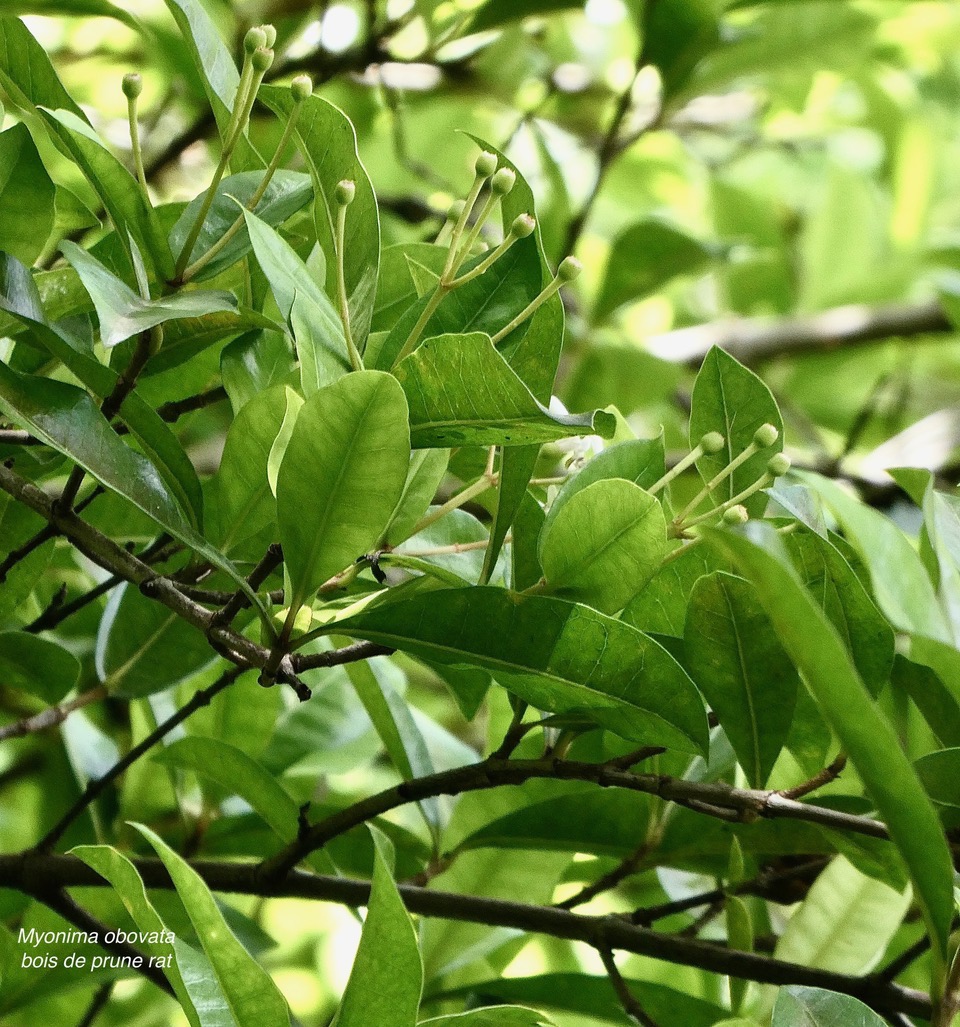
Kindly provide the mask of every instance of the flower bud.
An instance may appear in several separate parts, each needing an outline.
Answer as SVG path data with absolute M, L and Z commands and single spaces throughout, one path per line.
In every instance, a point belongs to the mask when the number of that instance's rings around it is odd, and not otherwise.
M 269 48 L 273 48 L 276 42 L 277 34 L 275 26 L 268 23 L 266 23 L 259 26 L 260 30 L 264 33 L 266 42 L 265 45 Z
M 304 101 L 312 95 L 313 91 L 313 83 L 310 75 L 302 74 L 294 78 L 290 85 L 291 93 L 295 102 L 300 103 Z
M 774 444 L 779 437 L 779 432 L 775 426 L 769 423 L 765 423 L 756 430 L 753 441 L 758 447 L 768 447 Z
M 749 518 L 748 510 L 742 505 L 738 504 L 729 508 L 724 512 L 722 520 L 726 524 L 731 525 L 744 524 Z
M 569 282 L 575 280 L 583 270 L 582 265 L 578 259 L 572 256 L 566 256 L 560 264 L 557 273 L 557 278 L 563 282 Z
M 533 216 L 527 213 L 516 216 L 512 224 L 510 230 L 510 234 L 517 239 L 525 238 L 532 234 L 536 227 L 536 222 Z
M 140 74 L 136 73 L 129 73 L 123 76 L 122 85 L 122 90 L 125 96 L 129 99 L 135 99 L 140 96 L 143 86 L 142 78 Z
M 770 458 L 767 464 L 767 472 L 774 477 L 779 477 L 786 473 L 789 469 L 791 465 L 790 458 L 784 454 L 780 453 Z
M 725 445 L 725 440 L 723 435 L 716 431 L 712 431 L 705 434 L 701 439 L 699 445 L 703 452 L 707 454 L 714 454 L 720 451 Z
M 504 167 L 496 171 L 491 182 L 491 188 L 493 192 L 502 195 L 509 193 L 514 186 L 516 181 L 516 174 L 512 169 Z
M 475 171 L 477 176 L 481 178 L 487 178 L 494 174 L 497 168 L 498 160 L 496 155 L 488 151 L 482 151 L 477 158 L 475 165 Z
M 254 70 L 259 74 L 265 73 L 272 65 L 274 58 L 274 54 L 273 50 L 266 47 L 258 47 L 254 52 L 251 59 Z
M 262 28 L 258 27 L 253 27 L 246 32 L 244 39 L 244 49 L 247 54 L 251 55 L 261 48 L 266 47 L 267 43 L 267 39 L 266 34 Z
M 335 200 L 338 205 L 346 207 L 353 202 L 355 196 L 356 188 L 354 181 L 345 179 L 339 182 L 335 189 Z

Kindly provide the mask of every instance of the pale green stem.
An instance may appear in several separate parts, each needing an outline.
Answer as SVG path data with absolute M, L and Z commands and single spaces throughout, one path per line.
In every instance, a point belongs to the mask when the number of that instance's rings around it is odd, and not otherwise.
M 410 534 L 415 535 L 440 519 L 452 511 L 461 507 L 494 486 L 496 482 L 493 477 L 485 474 L 482 477 L 421 518 L 414 527 Z
M 685 528 L 697 525 L 717 515 L 722 515 L 725 511 L 749 498 L 757 492 L 773 483 L 774 477 L 769 474 L 765 474 L 745 490 L 712 509 L 702 513 L 683 524 Z
M 702 445 L 698 445 L 686 456 L 677 463 L 674 467 L 670 469 L 656 482 L 648 488 L 648 492 L 654 495 L 658 492 L 698 460 L 703 454 L 703 450 Z
M 706 484 L 678 515 L 674 519 L 675 523 L 684 522 L 689 515 L 694 511 L 699 504 L 709 497 L 713 490 L 731 475 L 750 458 L 758 452 L 759 448 L 755 442 L 751 442 L 745 449 L 710 480 Z
M 480 234 L 482 229 L 501 197 L 499 193 L 491 191 L 479 212 L 465 240 L 458 250 L 456 262 L 459 267 L 469 255 Z
M 292 111 L 283 132 L 281 139 L 258 187 L 246 205 L 247 210 L 254 211 L 264 196 L 272 178 L 281 164 L 284 151 L 294 132 L 302 104 L 297 104 Z M 241 213 L 220 239 L 196 261 L 185 269 L 181 277 L 182 282 L 188 282 L 220 253 L 245 224 L 245 217 Z
M 492 337 L 492 341 L 495 345 L 531 316 L 541 305 L 558 292 L 564 282 L 561 278 L 556 277 L 551 282 L 540 294 L 509 323 Z
M 473 280 L 481 275 L 489 269 L 497 259 L 507 251 L 517 238 L 509 232 L 502 242 L 494 249 L 478 264 L 468 272 L 452 281 L 451 288 L 456 288 Z
M 225 173 L 234 149 L 249 119 L 262 75 L 253 71 L 248 59 L 244 64 L 244 68 L 232 118 L 218 163 L 197 217 L 178 258 L 175 271 L 175 279 L 181 280 L 215 198 L 217 189 Z M 247 84 L 246 93 L 241 95 L 245 79 Z
M 429 300 L 394 361 L 394 367 L 415 349 L 426 326 L 449 289 L 441 279 Z
M 150 206 L 150 199 L 143 161 L 137 112 L 137 97 L 128 97 L 127 101 L 129 129 L 132 153 L 136 176 L 141 187 L 146 203 Z
M 489 538 L 468 543 L 456 543 L 419 550 L 404 550 L 399 555 L 415 558 L 420 558 L 443 555 L 455 555 L 461 553 L 482 550 L 487 548 L 489 544 Z M 512 541 L 512 535 L 507 535 L 504 540 L 504 546 Z
M 344 204 L 339 204 L 337 214 L 335 252 L 337 276 L 337 289 L 340 315 L 343 327 L 346 344 L 351 365 L 354 371 L 363 370 L 364 366 L 361 356 L 355 344 L 352 333 L 349 306 L 345 280 L 345 231 L 346 217 L 348 206 Z
M 469 216 L 486 179 L 480 176 L 476 176 L 464 204 L 464 207 L 452 231 L 447 258 L 441 276 L 441 282 L 448 281 L 458 268 L 457 260 L 459 243 L 468 221 Z

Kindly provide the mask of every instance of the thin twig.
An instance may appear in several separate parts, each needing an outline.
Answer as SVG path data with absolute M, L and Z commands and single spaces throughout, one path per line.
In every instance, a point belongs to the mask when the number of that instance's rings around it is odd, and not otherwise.
M 616 965 L 612 951 L 608 948 L 601 947 L 597 950 L 603 963 L 608 976 L 620 1002 L 628 1016 L 644 1027 L 658 1027 L 657 1023 L 646 1012 L 631 991 Z
M 74 711 L 99 700 L 105 697 L 107 693 L 103 686 L 99 685 L 84 692 L 70 700 L 50 707 L 34 715 L 11 724 L 0 726 L 0 741 L 24 736 L 46 730 L 59 725 Z

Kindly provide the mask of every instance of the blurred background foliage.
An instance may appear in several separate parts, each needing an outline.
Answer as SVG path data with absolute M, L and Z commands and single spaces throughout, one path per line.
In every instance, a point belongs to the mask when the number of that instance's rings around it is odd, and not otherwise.
M 855 479 L 878 505 L 896 504 L 896 494 L 882 468 L 907 463 L 951 475 L 960 436 L 960 348 L 953 321 L 960 308 L 960 6 L 947 0 L 636 0 L 589 0 L 585 5 L 547 0 L 308 2 L 300 0 L 204 0 L 234 53 L 249 26 L 270 21 L 278 27 L 276 82 L 305 70 L 356 125 L 360 152 L 380 196 L 384 244 L 432 239 L 468 176 L 475 149 L 468 132 L 503 148 L 533 185 L 550 260 L 574 251 L 586 268 L 568 297 L 568 337 L 555 392 L 571 410 L 616 404 L 641 436 L 665 429 L 669 449 L 684 445 L 692 375 L 711 342 L 719 342 L 760 373 L 776 394 L 797 463 Z M 117 152 L 130 157 L 121 75 L 141 71 L 145 156 L 156 199 L 189 200 L 206 185 L 216 157 L 202 84 L 163 0 L 2 0 L 0 14 L 24 15 L 69 90 Z M 190 731 L 234 740 L 308 798 L 319 774 L 333 794 L 362 794 L 394 780 L 344 669 L 324 672 L 324 703 L 284 709 L 280 690 L 232 690 L 190 721 Z M 348 910 L 290 900 L 249 901 L 235 926 L 273 973 L 303 1024 L 326 1024 L 349 972 L 360 924 Z M 520 941 L 470 925 L 429 922 L 423 939 L 428 978 L 459 994 L 475 981 L 602 970 L 598 958 L 554 939 Z M 51 816 L 44 793 L 112 762 L 117 747 L 92 720 L 76 716 L 65 725 L 66 747 L 16 750 L 0 766 L 0 835 L 7 852 L 29 843 Z M 504 864 L 498 850 L 477 847 L 438 880 L 446 888 L 543 901 L 572 892 L 619 852 L 571 860 L 561 852 Z M 409 660 L 407 679 L 390 664 L 379 669 L 415 704 L 437 770 L 472 760 L 485 732 L 498 739 L 510 715 L 504 697 L 494 698 L 488 715 L 468 725 L 437 680 Z M 26 123 L 56 185 L 45 251 L 20 256 L 50 267 L 63 236 L 98 232 L 96 198 L 37 125 Z M 603 1006 L 557 977 L 499 993 L 530 1002 L 564 999 L 563 1027 L 628 1022 L 610 995 Z M 139 1027 L 177 1022 L 171 1004 L 138 979 L 120 983 L 98 1023 Z M 171 780 L 146 761 L 125 777 L 117 815 L 177 816 Z M 194 395 L 218 379 L 218 346 L 188 364 L 144 380 L 140 392 L 156 404 Z M 215 795 L 185 792 L 204 826 L 206 852 L 248 851 L 261 827 L 254 816 L 215 821 Z M 92 978 L 81 987 L 47 993 L 8 1022 L 78 1024 L 99 983 Z M 716 978 L 634 957 L 624 963 L 631 976 L 718 1003 Z M 215 468 L 227 412 L 215 408 L 192 416 L 185 436 L 200 467 Z M 514 799 L 504 791 L 467 797 L 457 806 L 454 834 L 461 838 L 511 809 Z M 633 905 L 660 902 L 704 883 L 669 870 L 631 885 Z M 173 708 L 162 694 L 130 706 L 134 738 Z M 268 153 L 280 132 L 276 119 L 261 107 L 252 132 Z M 109 921 L 117 900 L 92 890 L 78 897 Z M 77 642 L 96 636 L 98 608 L 71 622 Z M 699 872 L 710 842 L 700 835 L 688 845 L 690 873 Z M 684 1023 L 711 1023 L 710 1006 L 690 1007 Z M 24 758 L 46 761 L 42 775 L 26 780 Z M 338 853 L 345 866 L 368 864 L 366 854 Z M 467 952 L 457 968 L 444 965 L 445 951 Z M 54 917 L 35 904 L 29 915 L 40 926 Z M 606 1009 L 603 1020 L 580 1014 L 578 1008 Z M 719 827 L 717 857 L 729 846 Z M 19 899 L 5 893 L 4 916 Z

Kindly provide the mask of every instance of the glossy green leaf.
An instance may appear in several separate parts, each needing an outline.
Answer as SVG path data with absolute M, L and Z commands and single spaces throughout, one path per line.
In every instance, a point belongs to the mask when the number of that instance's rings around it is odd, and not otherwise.
M 788 654 L 801 672 L 824 717 L 836 733 L 845 752 L 849 755 L 905 862 L 932 939 L 935 977 L 943 972 L 949 927 L 953 912 L 951 858 L 935 812 L 891 728 L 874 705 L 837 633 L 800 581 L 771 528 L 758 536 L 769 550 L 731 533 L 709 532 L 711 539 L 732 558 L 737 569 L 755 585 L 761 602 Z
M 615 428 L 612 416 L 603 411 L 581 415 L 553 414 L 539 403 L 494 347 L 488 335 L 478 332 L 460 335 L 448 334 L 429 339 L 397 366 L 396 374 L 406 394 L 410 409 L 411 441 L 414 448 L 472 445 L 526 445 L 582 434 L 599 434 L 608 438 Z
M 167 746 L 154 756 L 154 761 L 193 772 L 216 783 L 230 794 L 242 797 L 284 842 L 296 837 L 298 821 L 298 806 L 281 784 L 247 753 L 236 747 L 217 739 L 197 736 L 178 739 Z
M 0 249 L 13 255 L 26 264 L 32 264 L 43 250 L 46 240 L 53 228 L 55 211 L 54 204 L 55 188 L 41 161 L 40 156 L 26 126 L 21 124 L 0 133 Z
M 400 897 L 384 855 L 387 841 L 374 831 L 375 859 L 369 907 L 357 953 L 335 1022 L 338 1027 L 370 1027 L 388 1023 L 395 1027 L 415 1027 L 423 983 L 423 967 L 414 927 Z
M 163 939 L 172 935 L 150 900 L 140 875 L 129 859 L 114 848 L 106 845 L 85 845 L 72 848 L 71 853 L 92 868 L 113 887 L 139 932 L 161 935 L 156 941 L 149 941 L 138 946 L 150 956 L 170 963 L 164 970 L 184 1013 L 192 1027 L 217 1027 L 224 1022 L 214 1015 L 212 1009 L 203 1009 L 200 1014 L 195 1007 L 176 960 L 168 958 L 175 953 L 174 945 Z
M 19 106 L 30 110 L 41 107 L 68 110 L 87 123 L 88 118 L 64 88 L 45 50 L 19 18 L 6 16 L 0 19 L 0 80 L 11 100 Z
M 517 570 L 517 554 L 522 553 L 526 559 L 523 574 L 514 574 L 511 584 L 517 590 L 533 585 L 541 578 L 542 572 L 537 554 L 537 545 L 543 517 L 542 508 L 533 500 L 538 512 L 535 516 L 535 529 L 525 538 L 521 535 L 518 542 L 516 533 L 521 530 L 517 524 L 527 493 L 528 486 L 535 470 L 541 446 L 534 444 L 527 446 L 513 446 L 500 448 L 500 466 L 495 509 L 482 570 L 481 584 L 489 581 L 508 533 L 513 527 L 515 544 L 512 550 L 513 570 Z M 529 580 L 520 585 L 524 572 Z M 534 523 L 528 518 L 526 527 Z
M 21 632 L 0 632 L 0 680 L 5 686 L 34 695 L 51 705 L 59 702 L 76 685 L 80 670 L 79 661 L 71 652 L 53 641 Z
M 385 541 L 392 546 L 398 545 L 410 536 L 414 528 L 433 501 L 447 468 L 449 454 L 446 450 L 426 449 L 413 452 L 404 487 L 385 534 Z
M 101 619 L 96 646 L 96 667 L 99 678 L 111 693 L 131 697 L 148 695 L 168 687 L 195 674 L 215 658 L 203 633 L 163 606 L 144 597 L 136 588 L 123 584 L 113 592 Z
M 780 990 L 773 1013 L 772 1027 L 884 1027 L 885 1021 L 864 1004 L 854 997 L 820 989 L 790 986 Z
M 800 964 L 847 974 L 862 974 L 870 971 L 881 958 L 911 905 L 909 889 L 901 893 L 881 882 L 862 874 L 842 856 L 834 859 L 818 877 L 803 902 L 790 919 L 776 946 L 775 955 L 779 958 Z
M 946 747 L 960 747 L 960 703 L 934 670 L 929 667 L 911 661 L 899 653 L 894 658 L 890 679 L 891 687 L 895 694 L 906 695 L 911 699 L 941 744 Z
M 23 15 L 64 16 L 62 15 L 105 17 L 120 21 L 134 30 L 139 30 L 141 26 L 133 14 L 106 0 L 9 0 L 7 6 L 10 14 Z
M 647 588 L 640 592 L 624 609 L 620 619 L 642 631 L 655 634 L 683 637 L 688 603 L 695 584 L 699 578 L 716 570 L 723 561 L 717 559 L 701 545 L 691 546 L 687 545 L 676 557 L 671 551 L 669 559 L 651 580 Z
M 162 279 L 172 279 L 174 269 L 171 252 L 154 210 L 147 205 L 139 184 L 119 160 L 107 149 L 89 126 L 69 110 L 42 110 L 48 127 L 81 170 L 107 210 L 121 238 L 132 237 L 148 266 Z
M 222 291 L 188 291 L 153 300 L 142 298 L 87 251 L 67 240 L 60 245 L 64 255 L 78 273 L 92 299 L 98 315 L 102 344 L 109 348 L 165 322 L 185 318 L 195 318 L 216 312 L 237 310 L 236 298 L 230 293 Z
M 375 546 L 386 529 L 402 493 L 409 464 L 406 400 L 395 378 L 382 372 L 367 371 L 351 374 L 314 394 L 301 408 L 277 477 L 277 496 L 280 536 L 293 590 L 292 605 L 297 607 L 324 582 Z
M 658 500 L 634 483 L 618 478 L 597 481 L 576 493 L 565 503 L 557 517 L 548 516 L 540 537 L 539 556 L 548 588 L 559 595 L 589 604 L 606 613 L 616 613 L 639 593 L 657 572 L 667 549 L 666 530 L 663 511 Z
M 825 612 L 849 651 L 861 677 L 873 695 L 877 695 L 889 679 L 894 655 L 894 636 L 892 630 L 839 550 L 826 539 L 808 531 L 799 531 L 785 536 L 785 544 L 793 559 L 801 579 L 812 595 L 818 598 Z
M 255 396 L 241 409 L 228 430 L 218 471 L 214 479 L 216 522 L 213 536 L 225 554 L 245 539 L 257 534 L 276 520 L 276 509 L 268 479 L 268 462 L 272 448 L 280 432 L 286 410 L 285 394 L 282 386 L 275 386 Z
M 222 238 L 240 216 L 240 207 L 247 207 L 263 178 L 263 172 L 251 171 L 225 177 L 218 185 L 212 205 L 192 251 L 191 260 L 197 260 Z M 301 172 L 278 169 L 272 177 L 263 196 L 252 212 L 271 228 L 280 225 L 308 203 L 314 193 L 309 177 Z M 240 229 L 220 252 L 196 274 L 192 280 L 201 281 L 215 276 L 245 256 L 252 247 L 247 227 L 244 221 Z M 198 216 L 206 195 L 205 189 L 184 210 L 171 232 L 169 240 L 172 251 L 177 255 L 182 250 Z
M 916 761 L 915 768 L 919 778 L 928 794 L 937 805 L 960 809 L 960 748 L 951 748 L 929 753 Z
M 150 829 L 142 825 L 135 825 L 160 856 L 170 875 L 197 934 L 216 978 L 238 1023 L 256 1023 L 265 1027 L 289 1027 L 289 1017 L 286 1001 L 266 972 L 245 950 L 228 926 L 210 891 L 196 872 Z
M 538 1011 L 516 1006 L 498 1005 L 494 1007 L 475 1009 L 463 1013 L 447 1015 L 420 1021 L 421 1027 L 550 1027 L 554 1022 Z
M 754 434 L 761 425 L 769 422 L 779 430 L 780 436 L 774 445 L 763 449 L 744 463 L 713 492 L 714 500 L 722 502 L 740 493 L 763 476 L 769 458 L 783 449 L 782 420 L 775 400 L 764 382 L 723 350 L 714 346 L 703 361 L 693 389 L 689 434 L 692 448 L 708 432 L 719 432 L 725 439 L 724 447 L 716 454 L 704 454 L 696 463 L 705 482 L 710 480 L 752 443 Z M 752 516 L 761 516 L 768 500 L 763 493 L 756 493 L 743 502 Z
M 349 369 L 343 326 L 330 300 L 292 248 L 276 231 L 249 212 L 244 212 L 254 253 L 269 283 L 282 316 L 291 323 L 301 367 L 301 378 L 304 394 L 311 397 L 319 389 L 337 380 Z
M 294 368 L 292 348 L 285 334 L 277 331 L 253 331 L 245 334 L 227 344 L 221 352 L 220 361 L 221 377 L 235 415 L 257 394 L 274 385 L 290 381 Z
M 553 713 L 581 712 L 620 735 L 639 742 L 666 745 L 688 752 L 702 751 L 707 744 L 703 703 L 685 672 L 661 646 L 640 632 L 583 606 L 544 597 L 519 598 L 494 587 L 443 590 L 372 607 L 336 625 L 336 631 L 388 645 L 437 662 L 472 665 L 490 670 L 501 685 L 540 709 Z
M 422 242 L 413 242 L 384 246 L 380 256 L 380 275 L 371 331 L 389 331 L 404 312 L 419 299 L 422 293 L 418 288 L 413 276 L 413 266 L 424 268 L 438 277 L 441 272 L 447 255 L 446 247 Z
M 612 244 L 606 271 L 593 312 L 595 320 L 604 320 L 624 304 L 641 299 L 661 288 L 676 276 L 703 271 L 709 263 L 710 251 L 705 245 L 678 228 L 657 219 L 648 219 L 631 226 L 618 235 Z
M 315 194 L 314 219 L 318 242 L 326 256 L 325 288 L 329 296 L 337 296 L 337 264 L 334 246 L 336 232 L 337 206 L 334 195 L 338 183 L 343 180 L 353 181 L 356 188 L 354 198 L 346 213 L 344 240 L 344 276 L 350 312 L 351 330 L 356 344 L 362 349 L 372 319 L 380 255 L 380 233 L 377 201 L 368 175 L 358 155 L 356 137 L 352 123 L 340 110 L 317 94 L 302 102 L 296 124 L 295 137 L 313 178 Z M 294 107 L 294 101 L 289 89 L 266 87 L 261 92 L 262 101 L 284 120 L 289 118 Z
M 684 634 L 685 665 L 718 718 L 752 787 L 763 788 L 790 731 L 799 681 L 795 669 L 780 644 L 758 598 L 755 587 L 740 577 L 718 572 L 700 578 L 692 590 Z

